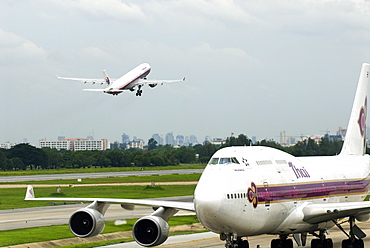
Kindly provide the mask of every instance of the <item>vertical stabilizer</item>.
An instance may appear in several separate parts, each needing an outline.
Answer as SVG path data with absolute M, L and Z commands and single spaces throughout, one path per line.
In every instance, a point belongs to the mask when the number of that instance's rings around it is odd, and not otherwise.
M 352 109 L 347 131 L 342 150 L 340 154 L 351 155 L 362 155 L 365 153 L 366 131 L 367 102 L 367 96 L 368 88 L 370 73 L 370 64 L 364 63 L 362 66 L 361 72 L 356 92 L 354 103 Z
M 111 84 L 110 79 L 106 71 L 104 69 L 103 72 L 107 86 L 109 86 Z

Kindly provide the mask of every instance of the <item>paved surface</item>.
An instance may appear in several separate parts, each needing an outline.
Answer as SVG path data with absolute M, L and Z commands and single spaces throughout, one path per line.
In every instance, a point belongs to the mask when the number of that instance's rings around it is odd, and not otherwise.
M 65 174 L 61 174 L 41 175 L 19 176 L 14 176 L 0 177 L 0 182 L 6 183 L 7 182 L 12 182 L 35 181 L 52 180 L 65 179 L 69 179 L 92 178 L 116 177 L 140 176 L 160 175 L 183 174 L 187 174 L 202 173 L 204 169 L 188 169 L 184 170 L 178 169 L 180 170 L 173 170 L 151 171 L 147 170 L 139 171 L 117 172 L 95 173 L 87 173 Z
M 41 207 L 7 210 L 0 210 L 0 230 L 5 230 L 18 229 L 42 226 L 59 225 L 68 224 L 68 221 L 73 212 L 88 205 L 89 204 L 73 204 L 69 205 L 65 205 L 45 207 Z M 121 220 L 137 218 L 154 213 L 153 209 L 145 206 L 135 206 L 135 210 L 131 211 L 122 209 L 119 204 L 112 204 L 108 209 L 105 215 L 105 219 L 108 221 L 115 220 Z M 176 197 L 160 198 L 163 199 L 177 201 L 192 201 L 193 196 L 185 196 L 183 197 Z M 177 214 L 189 214 L 189 212 L 180 212 Z
M 218 235 L 210 232 L 205 233 L 187 235 L 175 236 L 169 237 L 165 243 L 158 247 L 179 248 L 224 248 L 225 246 L 225 242 L 220 240 Z M 262 235 L 249 238 L 250 248 L 254 248 L 258 247 L 263 248 L 269 248 L 271 240 L 277 237 L 270 235 Z M 335 227 L 330 230 L 330 235 L 327 236 L 333 239 L 334 244 L 334 248 L 340 248 L 342 240 L 345 239 L 345 235 L 337 228 Z M 141 247 L 135 242 L 128 242 L 130 243 L 118 244 L 117 245 L 103 246 L 106 248 L 132 248 Z M 361 227 L 364 232 L 370 234 L 370 221 L 363 223 L 357 223 L 359 227 Z M 370 247 L 370 237 L 364 239 L 365 243 L 365 247 Z M 310 244 L 312 237 L 310 234 L 307 238 L 307 243 L 305 247 L 310 247 Z M 296 243 L 294 241 L 294 247 L 298 247 Z

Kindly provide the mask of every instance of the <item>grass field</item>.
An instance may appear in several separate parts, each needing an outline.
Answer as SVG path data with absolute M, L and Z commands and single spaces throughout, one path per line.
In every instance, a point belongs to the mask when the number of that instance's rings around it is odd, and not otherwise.
M 87 168 L 65 169 L 35 170 L 13 171 L 0 171 L 0 176 L 14 176 L 35 175 L 59 174 L 87 173 L 93 173 L 112 172 L 135 171 L 140 171 L 144 168 L 146 170 L 168 170 L 191 169 L 204 169 L 206 165 L 198 164 L 180 164 L 182 165 L 174 166 L 148 167 L 112 167 L 105 168 L 95 167 Z
M 167 185 L 165 186 L 148 187 L 146 186 L 105 186 L 83 187 L 62 187 L 61 193 L 57 193 L 55 188 L 45 188 L 41 187 L 35 188 L 35 193 L 36 197 L 89 197 L 112 198 L 126 198 L 133 199 L 152 198 L 176 196 L 192 195 L 196 185 Z M 54 205 L 53 203 L 40 201 L 24 201 L 25 194 L 26 190 L 22 188 L 11 188 L 9 189 L 0 189 L 0 210 L 8 209 L 21 208 L 37 207 Z
M 9 184 L 26 184 L 24 185 L 33 184 L 58 184 L 63 185 L 69 184 L 73 185 L 80 184 L 91 184 L 114 183 L 140 183 L 163 182 L 177 182 L 198 181 L 201 174 L 185 174 L 179 175 L 175 174 L 173 175 L 163 175 L 139 176 L 119 177 L 97 178 L 83 178 L 79 183 L 76 179 L 57 180 L 35 181 L 14 182 L 4 183 L 0 183 L 0 185 Z
M 21 244 L 38 242 L 61 239 L 75 237 L 70 231 L 68 225 L 60 225 L 58 226 L 53 226 L 32 228 L 6 231 L 2 231 L 0 237 L 0 247 Z M 111 233 L 125 231 L 131 231 L 133 226 L 137 219 L 130 219 L 132 220 L 127 220 L 127 224 L 118 226 L 115 226 L 113 221 L 108 221 L 102 234 L 107 233 Z M 171 218 L 169 222 L 169 226 L 188 225 L 199 222 L 195 215 L 191 215 L 189 216 L 175 216 Z M 105 245 L 117 243 L 124 241 L 131 241 L 134 239 L 127 239 L 123 240 L 113 240 L 109 242 L 105 241 L 98 244 L 94 243 L 81 245 L 71 246 L 69 247 L 93 247 L 99 245 Z

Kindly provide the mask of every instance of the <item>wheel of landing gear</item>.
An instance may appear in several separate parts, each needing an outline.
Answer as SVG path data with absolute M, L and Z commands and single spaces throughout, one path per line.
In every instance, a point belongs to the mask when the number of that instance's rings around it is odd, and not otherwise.
M 354 247 L 357 248 L 364 248 L 364 243 L 362 239 L 358 239 L 360 240 L 355 240 L 354 243 Z
M 238 248 L 249 248 L 249 242 L 247 240 L 243 240 L 239 242 L 238 243 Z
M 320 243 L 320 239 L 312 239 L 311 242 L 311 248 L 318 248 Z
M 293 240 L 291 239 L 287 239 L 283 241 L 283 247 L 286 248 L 293 248 Z
M 346 239 L 348 240 L 343 240 L 342 243 L 342 248 L 349 248 L 350 240 Z
M 272 240 L 271 241 L 271 248 L 278 248 L 279 246 L 279 240 L 278 239 L 274 239 Z
M 325 239 L 324 242 L 324 248 L 333 248 L 333 243 L 332 239 Z

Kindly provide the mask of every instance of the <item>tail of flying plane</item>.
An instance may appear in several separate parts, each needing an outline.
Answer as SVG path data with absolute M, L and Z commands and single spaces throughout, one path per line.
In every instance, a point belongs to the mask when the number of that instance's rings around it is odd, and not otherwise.
M 354 102 L 351 113 L 346 135 L 341 152 L 340 154 L 349 155 L 364 155 L 366 148 L 366 127 L 367 105 L 367 98 L 370 73 L 370 64 L 364 63 L 362 66 L 361 72 L 357 88 Z
M 107 86 L 109 86 L 111 84 L 110 79 L 106 71 L 104 69 L 103 72 Z

